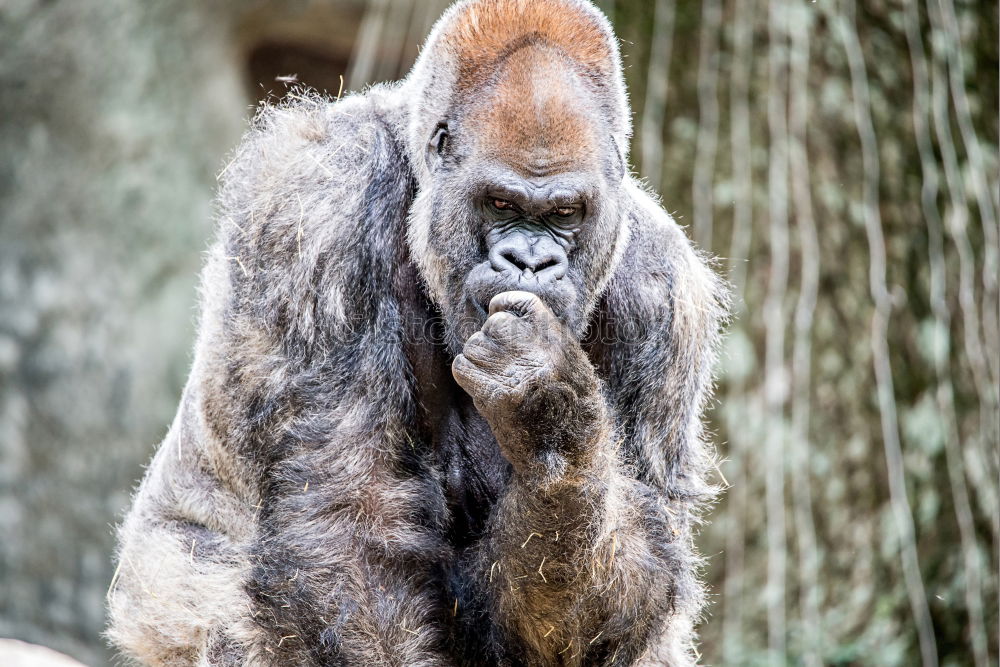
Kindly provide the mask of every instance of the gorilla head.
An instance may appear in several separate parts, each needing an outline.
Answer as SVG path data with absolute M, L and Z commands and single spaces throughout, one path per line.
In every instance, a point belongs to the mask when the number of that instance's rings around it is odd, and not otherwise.
M 516 289 L 536 293 L 577 338 L 583 335 L 589 315 L 628 236 L 620 215 L 627 125 L 619 111 L 620 80 L 603 72 L 611 69 L 615 47 L 603 18 L 572 3 L 575 19 L 537 16 L 539 30 L 500 49 L 492 61 L 485 56 L 503 32 L 508 18 L 485 2 L 474 21 L 466 21 L 436 30 L 430 43 L 446 40 L 462 65 L 453 81 L 426 77 L 428 68 L 450 69 L 429 58 L 417 64 L 414 74 L 426 86 L 416 101 L 438 112 L 411 137 L 419 147 L 419 194 L 411 212 L 410 244 L 435 301 L 446 318 L 450 346 L 455 352 L 484 322 L 492 296 Z M 413 117 L 429 117 L 425 110 Z M 433 45 L 426 52 L 440 53 Z

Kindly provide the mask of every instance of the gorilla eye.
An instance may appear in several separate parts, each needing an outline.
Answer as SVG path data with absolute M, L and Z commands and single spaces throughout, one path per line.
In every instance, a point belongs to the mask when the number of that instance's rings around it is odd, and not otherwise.
M 493 207 L 499 210 L 513 210 L 514 206 L 511 202 L 501 199 L 493 199 L 492 203 Z
M 577 210 L 575 207 L 569 206 L 565 206 L 563 207 L 558 207 L 553 211 L 556 216 L 565 218 L 573 216 Z

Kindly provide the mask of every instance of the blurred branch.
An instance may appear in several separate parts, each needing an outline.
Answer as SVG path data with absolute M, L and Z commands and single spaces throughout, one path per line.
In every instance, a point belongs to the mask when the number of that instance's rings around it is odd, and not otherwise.
M 641 134 L 641 163 L 642 171 L 650 185 L 659 192 L 662 185 L 663 147 L 664 139 L 663 130 L 669 86 L 669 74 L 671 62 L 675 4 L 673 0 L 657 0 L 656 4 L 647 77 L 646 92 L 642 111 Z
M 874 309 L 871 326 L 871 345 L 875 371 L 884 450 L 888 471 L 891 502 L 900 540 L 903 571 L 917 628 L 923 664 L 927 667 L 937 667 L 938 656 L 934 632 L 921 574 L 914 535 L 915 531 L 912 512 L 907 494 L 888 344 L 888 330 L 892 304 L 886 281 L 886 253 L 879 207 L 879 184 L 880 172 L 877 140 L 871 115 L 867 72 L 855 27 L 854 0 L 843 0 L 843 17 L 838 18 L 836 25 L 848 59 L 856 127 L 861 140 L 864 175 L 864 218 L 870 254 L 869 280 Z
M 751 0 L 734 0 L 735 14 L 732 24 L 733 48 L 730 85 L 731 153 L 734 186 L 733 227 L 728 257 L 728 274 L 734 289 L 734 315 L 738 318 L 745 313 L 745 286 L 752 231 L 753 213 L 751 145 L 749 93 L 752 63 L 754 11 L 756 3 Z M 736 463 L 732 476 L 730 519 L 725 539 L 725 572 L 723 618 L 723 660 L 725 664 L 735 664 L 739 659 L 743 644 L 743 633 L 745 569 L 745 515 L 748 496 L 748 464 L 749 444 L 747 434 L 732 420 L 730 424 L 730 455 Z M 747 402 L 743 376 L 729 383 L 726 400 L 732 406 Z
M 804 663 L 811 667 L 821 666 L 822 626 L 819 610 L 821 587 L 819 576 L 819 559 L 813 514 L 811 467 L 811 436 L 810 432 L 812 332 L 819 282 L 821 259 L 812 203 L 810 166 L 808 154 L 807 123 L 809 116 L 809 35 L 812 28 L 812 15 L 807 9 L 796 9 L 797 24 L 791 31 L 790 67 L 789 144 L 789 163 L 791 171 L 791 188 L 800 245 L 800 260 L 801 272 L 799 294 L 794 317 L 795 330 L 792 357 L 792 441 L 795 450 L 793 475 L 794 512 L 799 556 L 799 595 L 804 631 Z
M 693 180 L 694 232 L 696 242 L 705 251 L 712 251 L 714 199 L 713 183 L 719 122 L 717 90 L 719 50 L 718 45 L 722 12 L 720 0 L 705 0 L 702 4 L 702 24 L 700 28 L 698 78 L 699 119 Z
M 366 11 L 354 49 L 347 79 L 348 90 L 358 90 L 371 81 L 378 63 L 379 49 L 386 22 L 389 6 L 393 0 L 369 0 Z
M 769 8 L 768 80 L 767 111 L 769 138 L 768 163 L 768 189 L 770 272 L 763 308 L 765 347 L 764 393 L 767 416 L 765 483 L 767 512 L 767 604 L 768 646 L 773 660 L 785 655 L 786 625 L 786 603 L 785 599 L 787 542 L 785 519 L 785 430 L 784 407 L 788 390 L 784 354 L 786 318 L 784 304 L 788 281 L 789 249 L 788 245 L 787 142 L 786 110 L 788 101 L 785 58 L 787 33 L 787 11 L 778 3 L 772 3 Z

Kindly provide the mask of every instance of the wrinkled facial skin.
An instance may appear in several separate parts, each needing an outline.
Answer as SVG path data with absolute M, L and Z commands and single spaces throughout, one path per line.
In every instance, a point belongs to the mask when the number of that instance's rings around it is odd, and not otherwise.
M 517 290 L 536 294 L 574 336 L 583 337 L 589 315 L 609 276 L 615 251 L 624 237 L 619 205 L 623 169 L 617 150 L 596 113 L 598 106 L 560 63 L 539 62 L 537 54 L 527 54 L 523 63 L 512 63 L 492 94 L 444 119 L 428 143 L 426 155 L 433 183 L 419 192 L 411 213 L 410 240 L 434 299 L 445 318 L 449 347 L 457 354 L 466 340 L 484 324 L 490 299 L 503 292 Z
M 483 240 L 486 257 L 480 256 L 463 281 L 462 292 L 468 308 L 484 318 L 490 300 L 498 293 L 511 290 L 521 290 L 536 294 L 572 329 L 578 329 L 582 318 L 580 298 L 587 286 L 580 273 L 578 244 L 584 223 L 588 221 L 588 202 L 593 209 L 593 195 L 585 190 L 586 176 L 563 174 L 529 180 L 510 173 L 500 175 L 473 188 L 471 217 L 480 221 L 479 237 Z
M 428 215 L 431 271 L 426 271 L 435 301 L 445 317 L 450 347 L 455 351 L 484 324 L 491 299 L 502 292 L 518 290 L 536 294 L 578 339 L 584 335 L 588 317 L 608 276 L 606 276 L 619 235 L 617 192 L 606 186 L 598 173 L 560 173 L 529 179 L 502 165 L 470 162 L 458 174 L 443 174 L 430 197 L 420 197 L 432 205 L 415 206 L 415 214 Z

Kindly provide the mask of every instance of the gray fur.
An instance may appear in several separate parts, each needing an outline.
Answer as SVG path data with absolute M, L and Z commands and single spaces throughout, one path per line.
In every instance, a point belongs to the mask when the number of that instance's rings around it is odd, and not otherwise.
M 452 380 L 450 365 L 467 337 L 453 319 L 455 248 L 440 250 L 442 206 L 456 206 L 423 156 L 456 72 L 455 55 L 439 36 L 474 0 L 451 9 L 436 27 L 410 78 L 335 102 L 318 99 L 263 109 L 225 172 L 218 205 L 218 236 L 202 276 L 202 312 L 193 368 L 174 424 L 149 469 L 119 534 L 118 573 L 109 595 L 111 639 L 126 655 L 146 664 L 359 665 L 562 664 L 694 664 L 692 628 L 704 599 L 691 533 L 699 509 L 714 493 L 704 478 L 711 457 L 700 427 L 726 298 L 721 284 L 669 216 L 631 176 L 612 181 L 630 131 L 615 41 L 606 22 L 587 2 L 564 0 L 602 24 L 616 68 L 600 107 L 620 154 L 605 154 L 605 206 L 581 260 L 581 331 L 567 333 L 562 359 L 579 402 L 559 427 L 561 450 L 541 464 L 518 462 L 515 450 L 527 436 L 506 434 L 503 420 L 470 389 L 480 411 Z

